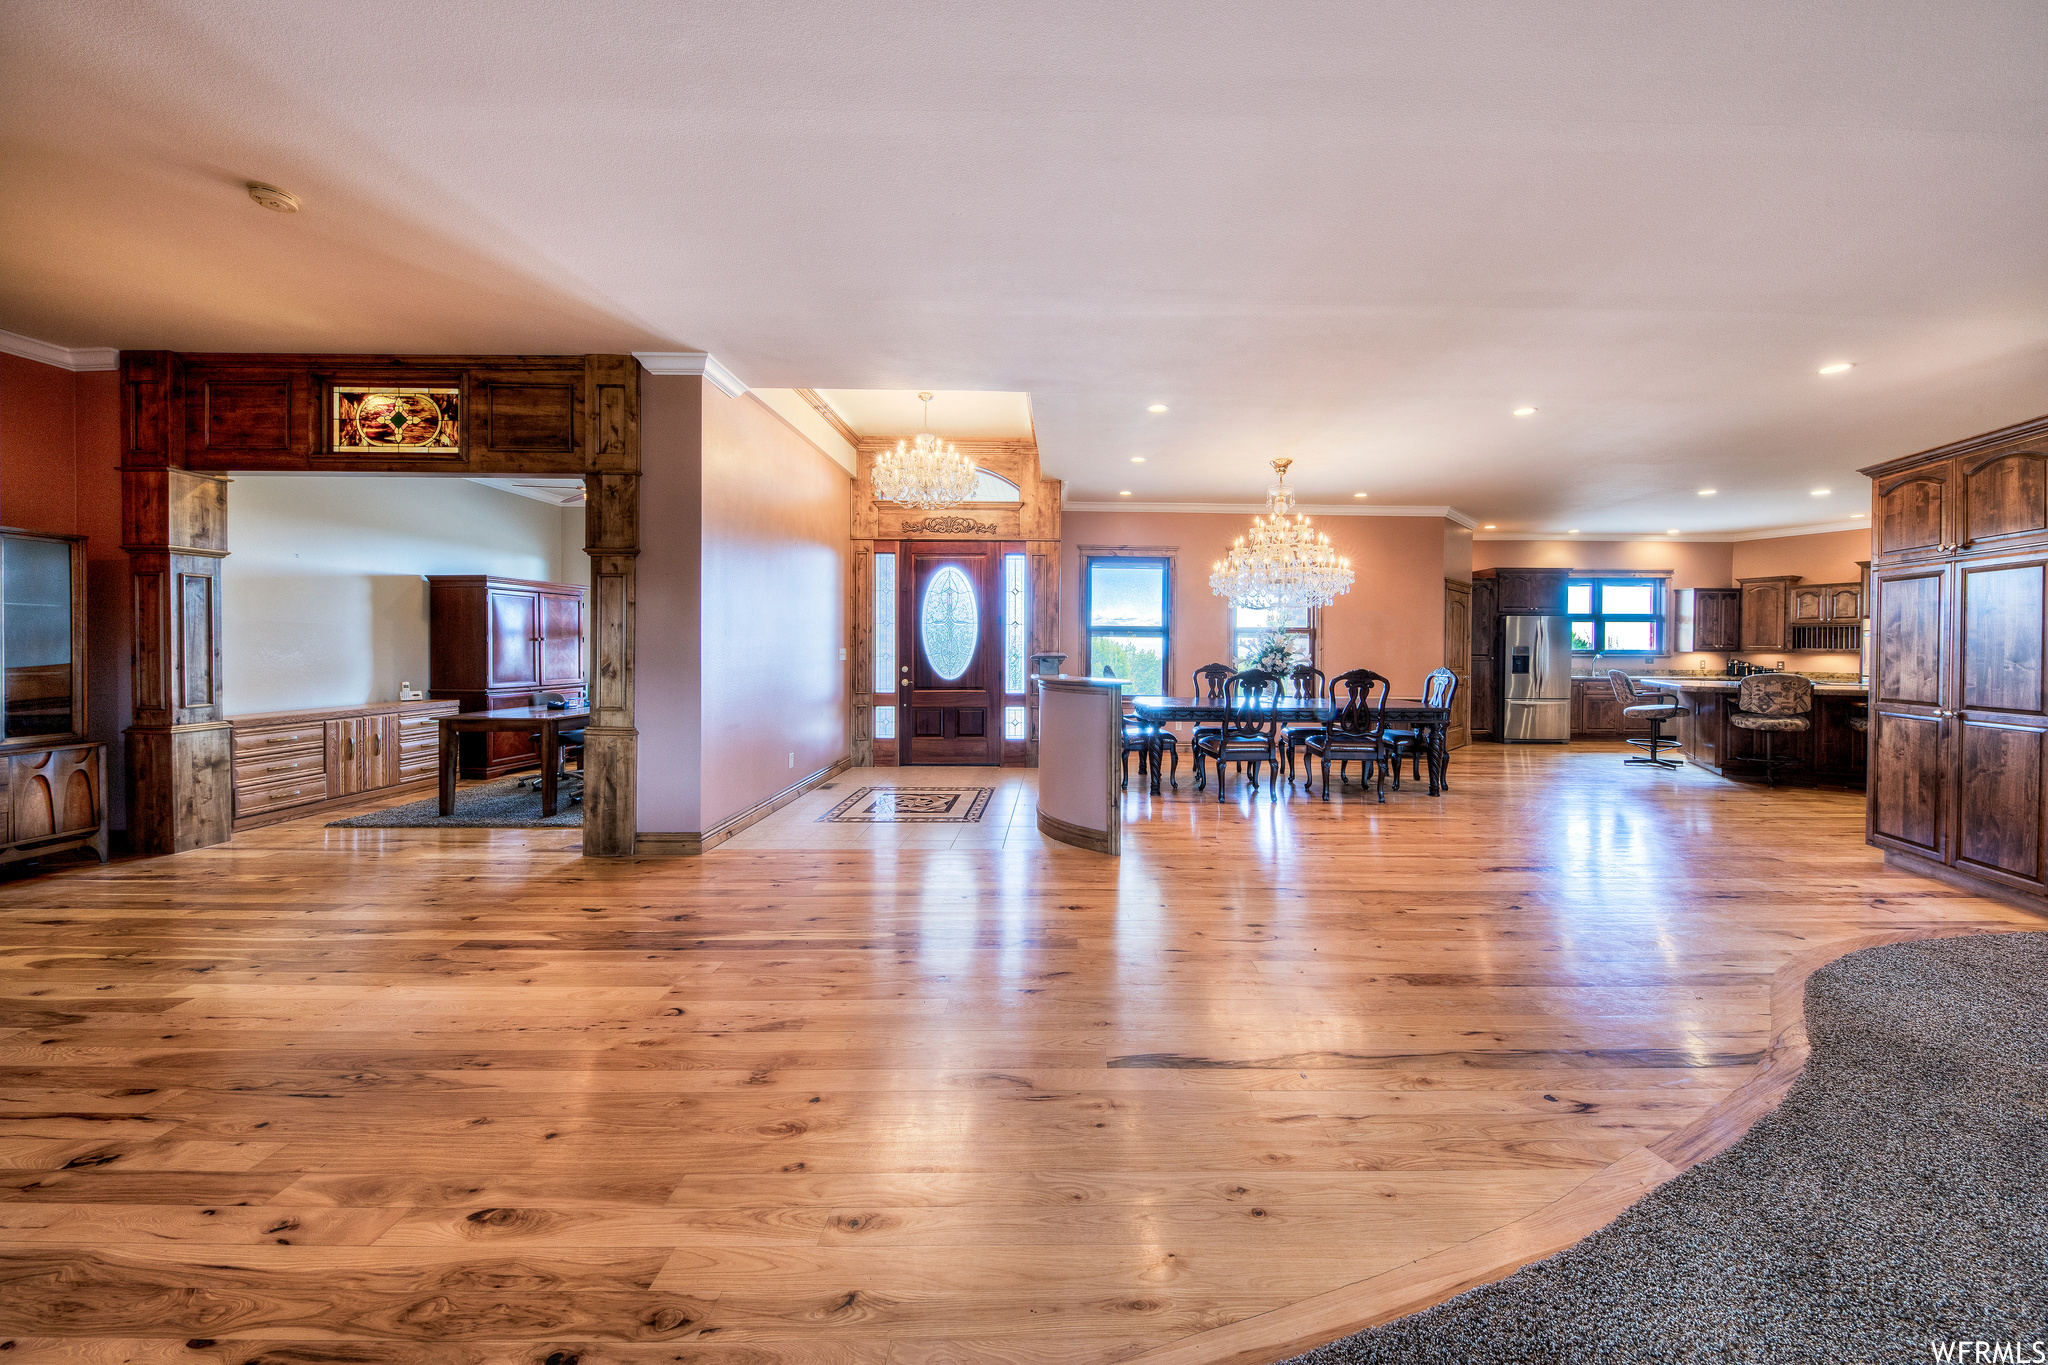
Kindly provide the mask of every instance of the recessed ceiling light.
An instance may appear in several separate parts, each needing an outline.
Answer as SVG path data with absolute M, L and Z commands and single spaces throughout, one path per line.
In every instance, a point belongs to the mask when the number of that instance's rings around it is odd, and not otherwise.
M 1846 372 L 1854 367 L 1854 362 L 1836 362 L 1819 368 L 1818 373 L 1822 375 L 1832 375 Z
M 1140 457 L 1131 457 L 1130 462 L 1135 463 L 1146 463 L 1146 457 L 1138 456 Z
M 1672 528 L 1667 531 L 1668 536 L 1669 535 L 1675 536 L 1681 534 L 1680 528 Z
M 1533 407 L 1521 407 L 1512 411 L 1512 415 L 1519 416 L 1517 417 L 1532 415 L 1537 412 L 1537 408 Z
M 1571 534 L 1578 534 L 1580 533 L 1578 528 L 1572 528 L 1566 533 Z
M 1131 490 L 1121 490 L 1118 496 L 1127 497 L 1132 495 Z
M 1482 526 L 1482 529 L 1491 530 L 1497 529 L 1496 525 L 1490 524 Z
M 1369 495 L 1365 492 L 1357 492 L 1353 494 L 1354 498 L 1361 499 L 1367 498 Z
M 1711 496 L 1716 495 L 1718 489 L 1708 488 L 1698 490 L 1698 496 Z
M 1169 410 L 1165 404 L 1154 404 L 1149 406 L 1147 410 L 1152 413 L 1163 413 Z
M 1816 488 L 1811 491 L 1811 496 L 1825 496 L 1830 494 L 1831 490 L 1827 488 Z
M 1851 519 L 1857 519 L 1864 518 L 1867 514 L 1859 512 L 1850 514 Z

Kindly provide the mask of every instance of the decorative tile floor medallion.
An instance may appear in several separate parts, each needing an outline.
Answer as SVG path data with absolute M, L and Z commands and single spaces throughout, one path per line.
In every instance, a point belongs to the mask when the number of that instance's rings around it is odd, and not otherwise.
M 978 823 L 982 818 L 994 793 L 994 787 L 968 787 L 917 786 L 913 787 L 861 787 L 821 817 L 816 822 L 855 823 Z

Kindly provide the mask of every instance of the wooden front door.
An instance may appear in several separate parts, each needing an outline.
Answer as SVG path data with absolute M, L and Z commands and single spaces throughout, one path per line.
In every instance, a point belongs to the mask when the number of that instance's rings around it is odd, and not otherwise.
M 898 661 L 905 687 L 898 743 L 900 764 L 1000 765 L 1001 612 L 997 594 L 1001 545 L 954 542 L 905 542 L 903 549 L 906 572 L 899 572 Z

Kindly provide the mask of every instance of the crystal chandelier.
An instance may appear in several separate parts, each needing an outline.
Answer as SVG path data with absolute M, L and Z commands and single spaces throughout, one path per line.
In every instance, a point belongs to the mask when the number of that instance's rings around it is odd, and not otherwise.
M 1249 536 L 1237 538 L 1224 560 L 1216 563 L 1209 581 L 1214 593 L 1241 608 L 1268 610 L 1326 606 L 1352 586 L 1355 578 L 1347 558 L 1337 555 L 1325 534 L 1312 530 L 1309 517 L 1293 513 L 1294 498 L 1283 482 L 1292 460 L 1279 458 L 1271 463 L 1279 479 L 1268 491 L 1268 512 L 1253 521 Z
M 978 473 L 974 464 L 952 446 L 929 433 L 929 391 L 918 394 L 925 407 L 925 431 L 916 436 L 914 443 L 899 440 L 894 450 L 877 454 L 870 475 L 877 500 L 893 501 L 923 509 L 938 509 L 952 506 L 968 499 L 976 488 Z

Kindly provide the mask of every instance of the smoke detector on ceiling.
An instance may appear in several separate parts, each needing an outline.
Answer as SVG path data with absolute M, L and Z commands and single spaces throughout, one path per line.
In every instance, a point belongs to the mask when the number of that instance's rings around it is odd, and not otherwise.
M 272 186 L 256 182 L 248 182 L 247 189 L 252 200 L 263 207 L 282 213 L 296 213 L 300 206 L 299 200 L 289 192 Z

